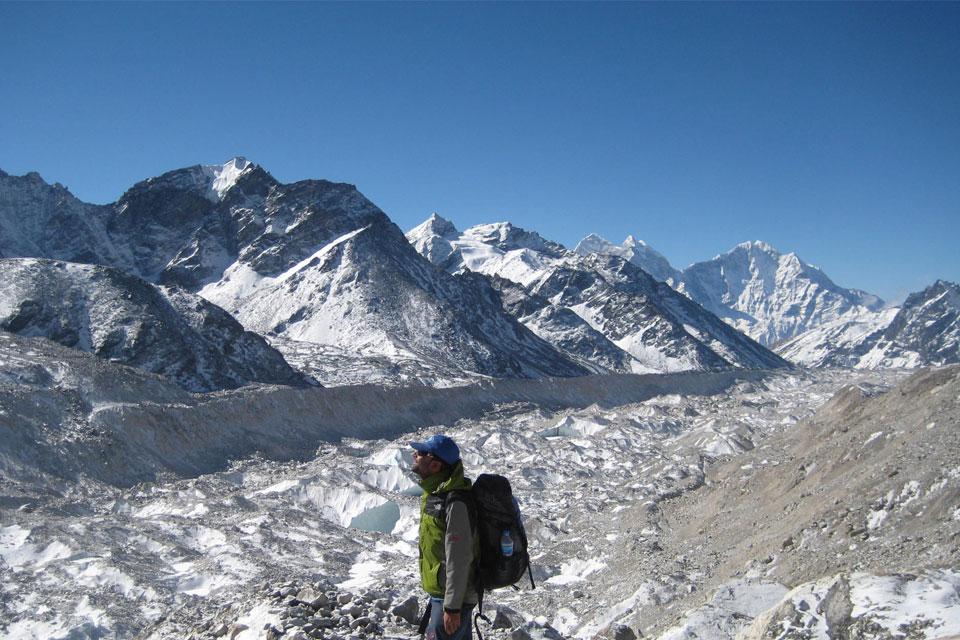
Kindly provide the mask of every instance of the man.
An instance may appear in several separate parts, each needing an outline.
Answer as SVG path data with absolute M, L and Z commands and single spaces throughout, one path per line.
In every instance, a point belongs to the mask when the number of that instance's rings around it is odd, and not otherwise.
M 462 492 L 470 490 L 471 480 L 465 477 L 459 449 L 452 439 L 444 435 L 434 435 L 422 442 L 409 442 L 414 451 L 412 470 L 420 477 L 420 485 L 423 490 L 419 538 L 421 583 L 430 597 L 429 621 L 426 627 L 426 640 L 468 640 L 472 637 L 470 620 L 472 611 L 478 599 L 474 579 L 474 560 L 478 551 L 472 530 L 469 507 Z

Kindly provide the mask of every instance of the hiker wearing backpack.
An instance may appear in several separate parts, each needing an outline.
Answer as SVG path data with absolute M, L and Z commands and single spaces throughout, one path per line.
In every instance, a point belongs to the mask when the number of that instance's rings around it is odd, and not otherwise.
M 502 475 L 483 473 L 473 483 L 465 477 L 459 449 L 453 440 L 444 435 L 435 435 L 422 442 L 409 442 L 414 450 L 413 470 L 421 479 L 422 495 L 419 548 L 421 581 L 430 598 L 426 612 L 421 619 L 420 633 L 426 633 L 426 640 L 468 640 L 472 638 L 470 616 L 475 606 L 478 610 L 473 621 L 478 636 L 483 640 L 478 620 L 490 621 L 482 614 L 484 591 L 511 586 L 515 588 L 525 573 L 530 577 L 531 588 L 535 587 L 529 560 L 528 545 L 518 501 L 514 498 L 509 480 Z
M 419 476 L 423 491 L 419 532 L 420 568 L 422 586 L 430 597 L 428 608 L 421 622 L 421 630 L 427 640 L 468 640 L 472 637 L 470 617 L 478 598 L 476 586 L 475 567 L 478 551 L 471 518 L 469 499 L 470 479 L 465 476 L 459 448 L 452 439 L 444 435 L 434 435 L 421 442 L 409 442 L 414 451 L 413 471 Z M 449 499 L 452 495 L 461 499 Z

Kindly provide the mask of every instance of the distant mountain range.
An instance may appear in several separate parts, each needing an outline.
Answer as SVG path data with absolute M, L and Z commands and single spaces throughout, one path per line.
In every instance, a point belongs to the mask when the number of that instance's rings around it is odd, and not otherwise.
M 730 324 L 765 345 L 771 347 L 824 323 L 857 318 L 875 313 L 883 308 L 883 300 L 862 291 L 842 288 L 834 283 L 818 268 L 804 262 L 794 253 L 782 254 L 768 244 L 759 241 L 742 243 L 730 251 L 710 260 L 696 263 L 682 270 L 674 269 L 664 257 L 642 242 L 630 237 L 621 245 L 615 245 L 595 236 L 589 236 L 575 249 L 582 254 L 593 252 L 625 256 L 633 263 L 666 282 Z
M 173 378 L 190 391 L 210 391 L 249 383 L 308 384 L 314 381 L 289 367 L 284 357 L 326 384 L 375 380 L 397 383 L 451 384 L 488 377 L 580 376 L 595 372 L 648 372 L 789 366 L 786 359 L 818 366 L 907 366 L 956 361 L 956 345 L 944 333 L 930 336 L 868 294 L 835 286 L 819 269 L 761 243 L 746 243 L 723 255 L 679 271 L 651 247 L 631 237 L 621 246 L 590 235 L 574 251 L 507 223 L 482 225 L 461 232 L 436 215 L 406 235 L 352 185 L 313 179 L 284 185 L 253 163 L 238 157 L 225 164 L 178 169 L 133 185 L 115 204 L 84 204 L 60 184 L 47 184 L 36 172 L 19 177 L 0 172 L 0 255 L 5 282 L 0 289 L 0 329 L 43 337 Z M 863 344 L 835 346 L 837 334 L 857 333 L 883 334 L 862 358 Z M 926 314 L 949 313 L 955 299 L 941 295 L 939 304 L 922 306 Z M 932 346 L 900 356 L 917 338 Z M 956 286 L 938 282 L 946 292 Z
M 648 245 L 629 236 L 621 246 L 595 236 L 589 236 L 577 246 L 577 252 L 622 256 L 649 272 L 656 273 L 671 286 L 795 364 L 814 367 L 835 366 L 863 368 L 936 366 L 960 362 L 956 317 L 960 311 L 956 284 L 939 281 L 924 291 L 911 294 L 902 306 L 887 308 L 879 297 L 856 289 L 846 289 L 833 283 L 820 269 L 804 262 L 794 253 L 782 254 L 764 242 L 746 242 L 715 258 L 677 270 Z
M 641 372 L 716 369 L 732 367 L 766 368 L 787 366 L 787 363 L 647 273 L 621 256 L 601 254 L 580 255 L 510 223 L 480 225 L 459 233 L 451 223 L 435 215 L 408 233 L 406 238 L 428 259 L 452 274 L 474 272 L 487 275 L 502 294 L 506 308 L 535 333 L 590 369 Z

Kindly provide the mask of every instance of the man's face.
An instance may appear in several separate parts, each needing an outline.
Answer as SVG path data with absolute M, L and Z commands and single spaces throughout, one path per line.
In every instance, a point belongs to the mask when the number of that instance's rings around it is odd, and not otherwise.
M 413 456 L 413 464 L 411 468 L 413 472 L 423 479 L 427 478 L 440 471 L 442 467 L 442 463 L 430 454 L 420 452 L 414 449 Z

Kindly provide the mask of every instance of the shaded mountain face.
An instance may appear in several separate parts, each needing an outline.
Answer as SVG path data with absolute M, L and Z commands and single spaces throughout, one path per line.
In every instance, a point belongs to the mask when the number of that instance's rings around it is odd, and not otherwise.
M 254 382 L 307 387 L 310 381 L 292 369 L 278 352 L 267 344 L 262 337 L 247 331 L 226 312 L 199 297 L 180 290 L 159 287 L 115 268 L 27 258 L 23 259 L 0 259 L 0 329 L 23 336 L 44 337 L 68 347 L 95 354 L 101 358 L 165 376 L 189 391 L 200 392 L 234 388 Z
M 121 262 L 126 256 L 122 256 L 106 233 L 105 220 L 109 217 L 110 207 L 83 203 L 74 197 L 66 188 L 59 184 L 49 185 L 36 172 L 17 177 L 0 171 L 0 257 L 42 257 L 77 262 L 112 264 Z
M 491 285 L 499 291 L 504 308 L 537 335 L 552 344 L 581 365 L 596 373 L 630 371 L 633 358 L 626 352 L 570 309 L 552 304 L 544 297 L 530 292 L 524 286 L 493 274 L 488 277 Z
M 461 369 L 475 374 L 495 376 L 568 376 L 588 373 L 504 312 L 495 291 L 487 283 L 468 278 L 456 278 L 435 268 L 414 250 L 391 220 L 352 186 L 317 179 L 282 185 L 260 167 L 239 157 L 222 166 L 196 166 L 169 172 L 135 185 L 114 204 L 96 208 L 79 202 L 61 187 L 46 185 L 38 176 L 0 177 L 0 221 L 14 228 L 23 213 L 42 222 L 21 226 L 16 241 L 0 245 L 6 256 L 20 255 L 107 263 L 149 281 L 197 293 L 236 316 L 246 329 L 291 340 L 307 340 L 380 356 L 416 357 L 441 370 Z M 90 246 L 86 255 L 67 240 L 48 241 L 41 232 L 51 219 L 63 219 L 85 232 L 81 244 Z
M 571 265 L 557 269 L 531 286 L 532 291 L 576 312 L 637 360 L 651 362 L 655 371 L 720 369 L 729 367 L 772 368 L 787 366 L 785 361 L 724 323 L 698 305 L 678 294 L 667 284 L 656 281 L 640 268 L 618 257 L 591 255 Z
M 408 233 L 408 240 L 445 269 L 453 273 L 476 272 L 489 276 L 501 291 L 506 308 L 533 331 L 568 355 L 596 370 L 646 372 L 719 369 L 738 366 L 759 368 L 787 366 L 786 362 L 733 329 L 620 256 L 590 254 L 583 257 L 535 234 L 506 223 L 477 226 L 459 234 L 449 222 L 435 216 Z
M 910 294 L 878 342 L 877 350 L 884 352 L 884 358 L 897 358 L 909 352 L 916 353 L 921 361 L 937 365 L 960 363 L 960 287 L 955 283 L 939 280 L 930 287 L 921 292 Z
M 813 329 L 781 345 L 777 352 L 792 361 L 809 366 L 842 366 L 859 368 L 939 366 L 960 363 L 960 286 L 941 280 L 924 290 L 910 295 L 901 307 L 887 310 L 854 321 L 840 320 Z

